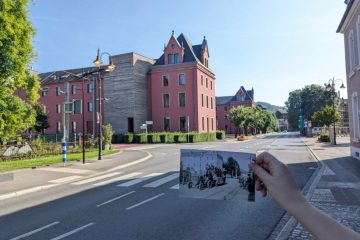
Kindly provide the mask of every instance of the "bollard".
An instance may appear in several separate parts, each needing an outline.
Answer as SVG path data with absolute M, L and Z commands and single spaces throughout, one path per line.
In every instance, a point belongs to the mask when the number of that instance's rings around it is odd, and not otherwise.
M 62 143 L 62 147 L 63 161 L 63 167 L 65 167 L 66 163 L 66 152 L 67 154 L 66 149 L 66 143 L 64 140 Z

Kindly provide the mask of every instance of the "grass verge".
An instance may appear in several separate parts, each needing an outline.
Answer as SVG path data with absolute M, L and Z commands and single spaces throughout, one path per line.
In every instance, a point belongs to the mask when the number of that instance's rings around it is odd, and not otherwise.
M 0 162 L 0 172 L 15 170 L 16 169 L 29 168 L 41 166 L 44 166 L 62 162 L 62 155 L 56 155 L 52 156 L 40 157 L 28 159 L 15 160 L 11 160 Z M 72 154 L 68 154 L 67 156 L 67 160 L 68 162 L 82 159 L 82 153 L 74 153 Z M 85 157 L 88 158 L 92 158 L 98 156 L 98 151 L 93 151 L 91 152 L 86 152 Z M 102 155 L 107 155 L 119 152 L 119 150 L 104 150 Z

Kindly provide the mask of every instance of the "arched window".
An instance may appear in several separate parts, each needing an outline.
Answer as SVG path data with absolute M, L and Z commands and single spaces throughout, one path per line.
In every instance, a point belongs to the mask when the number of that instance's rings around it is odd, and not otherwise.
M 351 30 L 348 37 L 348 45 L 349 69 L 349 73 L 351 74 L 355 69 L 355 46 L 353 30 Z

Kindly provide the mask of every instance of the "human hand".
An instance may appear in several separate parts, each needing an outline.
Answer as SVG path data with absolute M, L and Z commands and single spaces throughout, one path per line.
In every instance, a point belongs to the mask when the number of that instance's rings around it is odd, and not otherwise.
M 294 180 L 288 168 L 285 164 L 281 162 L 268 152 L 264 152 L 256 157 L 256 163 L 251 163 L 250 168 L 255 174 L 257 176 L 255 182 L 255 189 L 261 192 L 264 197 L 269 193 L 275 201 L 288 211 L 291 211 L 292 206 L 295 206 L 306 201 L 303 195 Z

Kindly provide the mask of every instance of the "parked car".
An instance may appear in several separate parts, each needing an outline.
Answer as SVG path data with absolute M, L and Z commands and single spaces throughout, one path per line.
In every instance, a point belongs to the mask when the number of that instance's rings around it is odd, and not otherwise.
M 313 128 L 312 129 L 312 134 L 314 135 L 318 135 L 325 130 L 324 127 L 315 127 Z

